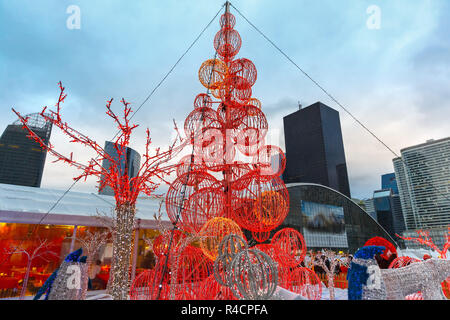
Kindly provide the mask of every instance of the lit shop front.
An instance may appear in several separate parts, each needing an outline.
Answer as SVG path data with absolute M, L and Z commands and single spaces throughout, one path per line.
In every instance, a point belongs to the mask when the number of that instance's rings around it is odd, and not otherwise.
M 51 213 L 47 214 L 50 208 L 64 191 L 0 184 L 0 298 L 20 296 L 27 274 L 28 278 L 25 294 L 33 296 L 69 253 L 81 247 L 86 252 L 82 241 L 88 233 L 103 232 L 107 231 L 104 218 L 100 218 L 98 212 L 107 213 L 112 211 L 112 197 L 86 193 L 70 192 L 58 204 Z M 157 213 L 159 206 L 158 199 L 141 199 L 138 209 L 136 228 L 133 236 L 134 244 L 131 259 L 131 277 L 133 278 L 145 269 L 153 268 L 155 260 L 149 241 L 159 235 L 161 224 L 170 227 L 171 223 L 145 219 Z M 109 237 L 93 258 L 94 263 L 102 266 L 92 282 L 94 289 L 100 289 L 105 288 L 109 278 L 109 271 L 112 258 L 112 241 Z

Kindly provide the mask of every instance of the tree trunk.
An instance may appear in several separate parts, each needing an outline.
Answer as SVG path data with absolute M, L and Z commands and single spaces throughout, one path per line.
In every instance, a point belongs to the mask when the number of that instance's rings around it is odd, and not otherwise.
M 132 245 L 132 237 L 135 213 L 135 205 L 133 204 L 126 203 L 116 207 L 116 212 L 115 235 L 113 243 L 113 261 L 111 270 L 112 276 L 111 294 L 114 300 L 127 300 L 129 289 L 129 277 L 130 261 Z
M 28 258 L 27 268 L 26 271 L 25 276 L 23 282 L 21 291 L 20 296 L 20 300 L 23 300 L 25 296 L 28 284 L 29 276 L 31 270 L 31 266 L 32 260 L 29 256 Z
M 113 271 L 114 257 L 114 249 L 112 254 L 111 261 L 111 267 L 109 271 L 109 276 L 108 281 L 106 287 L 106 293 L 112 295 L 112 290 L 113 278 L 113 274 L 112 269 Z M 115 243 L 114 236 L 113 236 L 112 240 L 113 244 Z
M 85 272 L 82 273 L 81 280 L 82 287 L 81 288 L 81 300 L 86 300 L 87 293 L 88 289 L 89 275 L 90 270 L 92 266 L 93 259 L 91 254 L 89 254 L 86 263 L 86 267 Z
M 332 273 L 327 275 L 328 277 L 328 287 L 330 300 L 335 300 L 334 287 L 334 273 Z

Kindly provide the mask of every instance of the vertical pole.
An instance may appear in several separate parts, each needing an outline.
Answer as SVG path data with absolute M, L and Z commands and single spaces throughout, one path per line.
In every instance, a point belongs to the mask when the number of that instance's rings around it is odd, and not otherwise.
M 79 226 L 75 225 L 74 226 L 73 233 L 71 239 L 71 243 L 69 253 L 73 252 L 74 250 L 75 243 L 76 239 L 77 227 Z
M 138 250 L 138 245 L 139 237 L 140 225 L 141 219 L 137 219 L 137 226 L 135 230 L 134 247 L 133 251 L 132 270 L 131 277 L 131 281 L 132 283 L 134 279 L 136 274 L 136 269 Z
M 229 166 L 227 165 L 228 163 L 224 153 L 222 159 L 225 166 L 224 176 L 224 180 L 226 201 L 226 205 L 225 210 L 226 214 L 225 217 L 230 219 L 232 214 L 231 197 L 231 174 Z M 225 119 L 226 125 L 223 134 L 223 152 L 227 151 L 227 142 L 230 137 L 228 137 L 227 130 L 229 126 L 231 116 L 230 113 L 230 108 L 231 102 L 230 91 L 228 87 L 226 87 L 225 100 L 225 109 L 226 107 Z M 229 14 L 230 5 L 229 1 L 226 1 L 225 6 L 225 14 Z M 230 58 L 225 55 L 224 60 L 228 68 L 230 65 Z M 227 45 L 229 41 L 228 37 L 228 33 L 225 33 L 225 42 Z M 229 76 L 227 71 L 226 79 Z M 228 19 L 228 16 L 225 18 Z M 228 21 L 225 23 L 228 24 Z

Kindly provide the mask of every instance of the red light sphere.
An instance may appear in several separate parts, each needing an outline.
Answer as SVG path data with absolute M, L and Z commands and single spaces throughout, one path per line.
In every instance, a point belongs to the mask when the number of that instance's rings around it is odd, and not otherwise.
M 420 262 L 420 260 L 406 256 L 402 256 L 395 258 L 391 263 L 388 268 L 390 269 L 395 268 L 401 268 L 410 265 L 411 263 Z
M 200 287 L 198 299 L 203 300 L 237 300 L 230 288 L 222 285 L 217 282 L 213 274 L 207 278 L 203 281 Z
M 370 239 L 363 245 L 366 246 L 383 246 L 386 248 L 381 256 L 383 259 L 388 260 L 389 258 L 392 254 L 396 254 L 397 256 L 397 251 L 394 245 L 390 242 L 384 238 L 380 237 L 374 237 Z
M 165 203 L 168 216 L 171 221 L 179 226 L 179 228 L 187 232 L 198 232 L 206 221 L 213 217 L 222 216 L 224 207 L 224 195 L 219 182 L 211 175 L 205 172 L 199 172 L 193 171 L 185 174 L 177 178 L 171 185 L 166 195 L 166 199 Z
M 194 108 L 202 108 L 206 107 L 207 108 L 211 108 L 212 106 L 212 100 L 210 96 L 207 94 L 201 93 L 197 95 L 194 101 Z
M 153 250 L 154 254 L 158 257 L 162 257 L 166 254 L 169 247 L 171 237 L 172 237 L 173 234 L 173 238 L 171 246 L 172 250 L 178 246 L 180 242 L 185 236 L 181 231 L 177 230 L 172 230 L 174 231 L 167 231 L 164 233 L 156 237 L 153 243 Z
M 234 208 L 233 215 L 234 220 L 242 227 L 248 230 L 256 232 L 263 232 L 272 230 L 281 224 L 287 216 L 289 209 L 289 197 L 288 192 L 284 183 L 278 176 L 269 181 L 262 180 L 257 174 L 250 177 L 249 182 L 243 189 L 236 189 L 232 190 L 232 203 Z M 235 185 L 239 185 L 238 181 Z
M 158 296 L 158 289 L 161 283 L 161 291 L 158 299 L 165 300 L 169 299 L 169 287 L 170 277 L 169 272 L 166 272 L 162 281 L 161 280 L 163 276 L 163 271 L 165 263 L 165 258 L 163 258 L 158 261 L 153 269 L 145 271 L 141 273 L 136 277 L 131 285 L 130 294 L 130 300 L 155 300 Z
M 302 267 L 298 267 L 291 271 L 290 274 L 289 285 L 286 289 L 294 292 L 301 295 L 306 298 L 310 300 L 320 300 L 322 296 L 322 284 L 318 276 L 310 269 Z
M 299 265 L 304 259 L 306 255 L 307 248 L 303 237 L 301 233 L 294 229 L 290 228 L 284 228 L 275 233 L 273 237 L 271 243 L 275 247 L 279 257 L 279 262 L 285 266 L 290 267 L 295 267 Z

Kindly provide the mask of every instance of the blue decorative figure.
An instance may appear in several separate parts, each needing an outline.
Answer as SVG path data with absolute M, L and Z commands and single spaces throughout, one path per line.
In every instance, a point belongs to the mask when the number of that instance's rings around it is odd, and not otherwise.
M 375 258 L 375 254 L 381 254 L 386 248 L 382 246 L 367 246 L 361 248 L 356 252 L 352 261 L 349 268 L 347 276 L 348 284 L 348 300 L 362 300 L 364 288 L 367 284 L 367 280 L 369 279 L 368 266 L 373 265 L 377 265 Z

